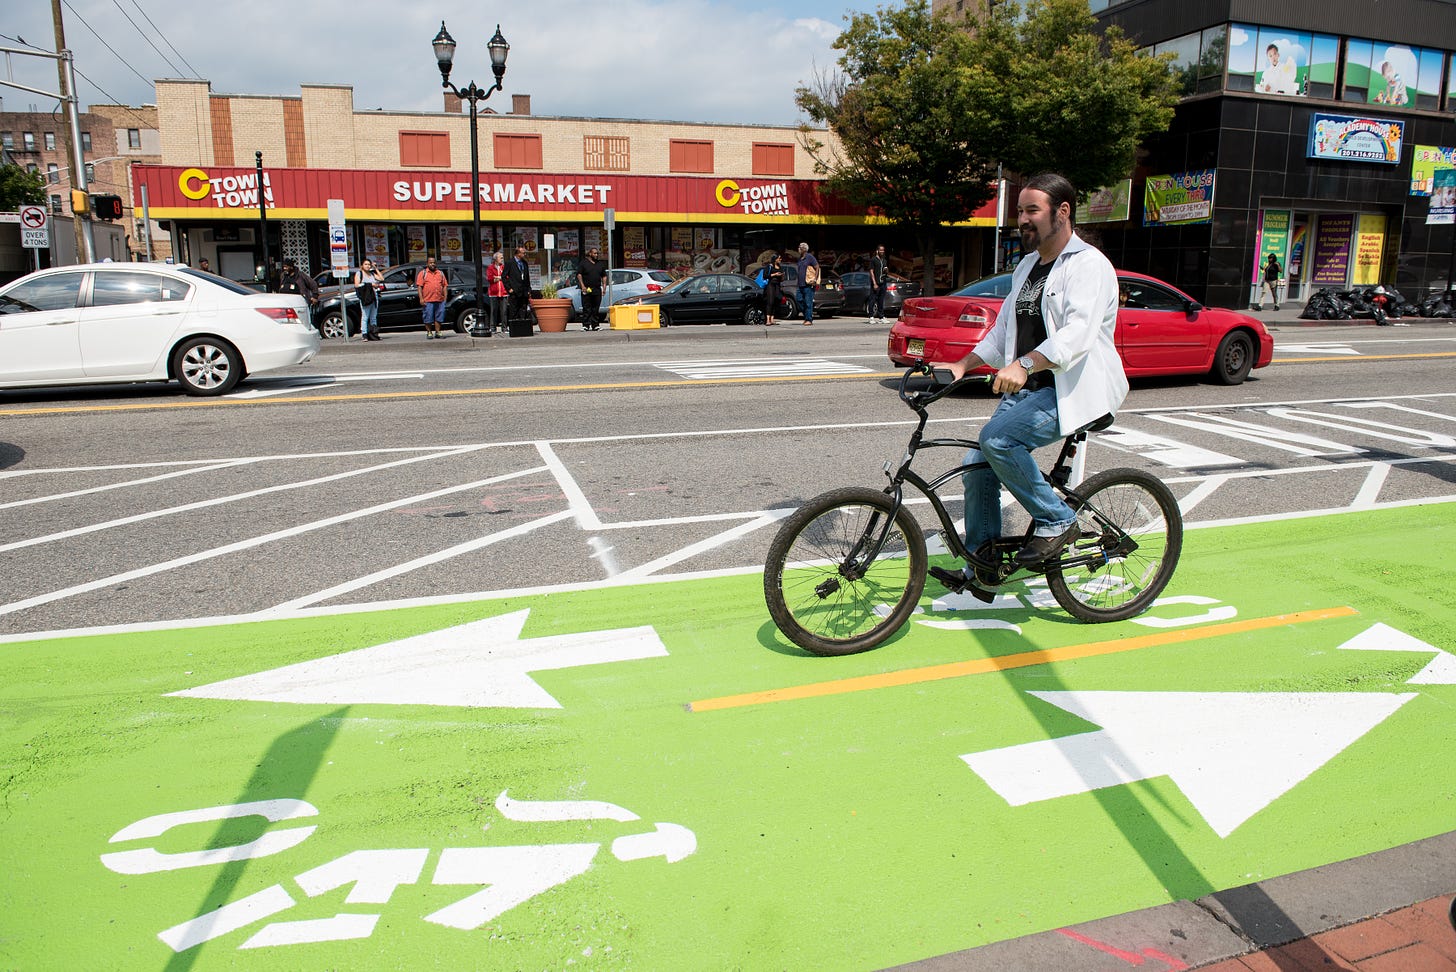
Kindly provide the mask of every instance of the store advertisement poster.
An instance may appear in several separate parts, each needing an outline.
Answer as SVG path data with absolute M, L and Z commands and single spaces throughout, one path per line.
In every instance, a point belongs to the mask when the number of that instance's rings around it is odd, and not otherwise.
M 1261 281 L 1263 274 L 1262 269 L 1267 261 L 1268 254 L 1273 253 L 1288 275 L 1289 269 L 1289 261 L 1287 257 L 1289 242 L 1291 215 L 1289 210 L 1262 210 L 1259 237 L 1258 257 L 1254 265 L 1252 283 L 1257 284 Z
M 461 262 L 464 258 L 464 252 L 462 228 L 457 226 L 439 226 L 438 231 L 439 245 L 441 251 L 440 256 L 441 262 Z
M 601 251 L 605 249 L 604 242 L 604 231 L 599 227 L 587 227 L 582 230 L 583 236 L 582 244 L 587 252 L 594 249 Z
M 1361 116 L 1351 116 L 1316 113 L 1311 117 L 1306 157 L 1318 159 L 1399 164 L 1404 127 L 1402 122 Z
M 567 229 L 556 232 L 556 254 L 563 257 L 579 255 L 579 230 L 575 229 Z
M 1381 214 L 1360 214 L 1357 219 L 1354 248 L 1354 268 L 1350 284 L 1357 286 L 1368 286 L 1380 283 L 1380 272 L 1386 229 L 1386 217 Z
M 382 267 L 388 265 L 388 238 L 387 229 L 384 225 L 370 224 L 363 225 L 364 253 L 377 266 Z
M 694 249 L 697 251 L 707 251 L 713 249 L 716 244 L 716 233 L 714 229 L 698 227 L 694 229 L 695 244 Z
M 669 246 L 671 251 L 682 253 L 690 253 L 694 250 L 693 227 L 675 226 L 669 228 Z
M 629 226 L 623 228 L 623 238 L 624 266 L 638 268 L 646 267 L 647 259 L 645 236 L 645 226 Z
M 1187 225 L 1211 222 L 1216 169 L 1206 169 L 1179 173 L 1149 176 L 1145 184 L 1143 226 Z
M 513 229 L 512 244 L 513 248 L 518 247 L 524 248 L 529 256 L 537 251 L 539 243 L 538 232 L 536 226 L 518 226 Z
M 405 228 L 409 261 L 423 261 L 426 257 L 426 228 L 422 225 L 410 225 Z
M 1344 287 L 1348 279 L 1354 218 L 1353 213 L 1321 216 L 1315 240 L 1312 267 L 1311 282 L 1316 285 Z
M 1456 169 L 1447 169 L 1436 174 L 1434 178 L 1428 214 L 1426 221 L 1428 225 L 1441 224 L 1456 225 Z
M 1435 174 L 1442 171 L 1456 170 L 1456 148 L 1425 145 L 1417 145 L 1413 147 L 1411 178 L 1409 196 L 1428 196 L 1432 193 Z
M 1078 205 L 1077 223 L 1118 222 L 1126 222 L 1130 217 L 1132 181 L 1130 177 L 1110 186 L 1098 189 L 1086 195 Z

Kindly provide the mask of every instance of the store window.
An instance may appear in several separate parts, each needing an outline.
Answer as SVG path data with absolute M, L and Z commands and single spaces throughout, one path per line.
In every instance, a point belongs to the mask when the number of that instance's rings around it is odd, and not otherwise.
M 586 135 L 584 139 L 584 168 L 589 171 L 630 171 L 630 138 L 623 136 Z
M 713 141 L 706 141 L 671 139 L 669 146 L 669 171 L 674 172 L 697 173 L 711 173 L 713 169 Z
M 1333 98 L 1339 43 L 1335 36 L 1242 24 L 1231 24 L 1228 33 L 1228 89 L 1268 94 Z
M 47 151 L 56 151 L 56 138 L 54 132 L 45 132 L 43 136 L 43 143 Z
M 1456 54 L 1452 54 L 1449 59 L 1449 65 L 1447 73 L 1448 82 L 1445 105 L 1447 109 L 1456 112 Z
M 764 143 L 752 143 L 752 173 L 757 176 L 794 176 L 795 148 L 793 144 Z
M 1343 100 L 1360 103 L 1430 109 L 1439 109 L 1444 54 L 1436 50 L 1355 38 L 1346 41 L 1346 64 L 1344 77 Z
M 495 133 L 494 138 L 494 149 L 495 165 L 499 168 L 538 169 L 543 168 L 541 135 L 537 134 L 515 134 Z
M 400 163 L 405 166 L 421 166 L 448 167 L 450 163 L 449 133 L 440 132 L 400 131 L 399 136 Z

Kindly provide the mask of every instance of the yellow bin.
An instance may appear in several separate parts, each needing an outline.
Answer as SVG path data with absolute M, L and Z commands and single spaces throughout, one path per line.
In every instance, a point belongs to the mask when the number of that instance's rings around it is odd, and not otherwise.
M 629 304 L 627 305 L 614 305 L 609 308 L 609 327 L 614 330 L 647 329 L 660 328 L 659 307 L 654 304 L 643 305 L 639 304 Z

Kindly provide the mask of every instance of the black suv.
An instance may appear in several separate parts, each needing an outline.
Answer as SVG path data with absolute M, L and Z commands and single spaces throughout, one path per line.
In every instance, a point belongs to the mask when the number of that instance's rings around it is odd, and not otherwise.
M 389 268 L 383 272 L 384 287 L 377 291 L 379 305 L 378 324 L 381 329 L 423 328 L 422 309 L 415 283 L 416 276 L 426 266 L 422 261 Z M 447 279 L 445 321 L 458 333 L 467 333 L 473 325 L 475 317 L 475 274 L 473 264 L 455 263 L 436 263 Z M 319 303 L 313 308 L 313 321 L 324 338 L 344 337 L 344 314 L 347 313 L 350 334 L 358 334 L 361 315 L 360 305 L 351 285 L 343 288 L 345 299 L 341 308 L 339 288 L 331 287 L 322 291 Z

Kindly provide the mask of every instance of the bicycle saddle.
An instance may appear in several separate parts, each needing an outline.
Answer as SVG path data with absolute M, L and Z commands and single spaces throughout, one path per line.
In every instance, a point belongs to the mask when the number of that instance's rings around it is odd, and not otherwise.
M 1086 433 L 1099 432 L 1108 428 L 1114 424 L 1115 416 L 1113 413 L 1108 413 L 1082 427 L 1079 431 Z

